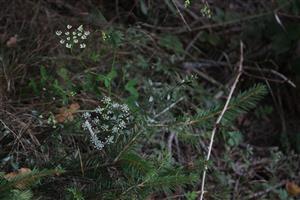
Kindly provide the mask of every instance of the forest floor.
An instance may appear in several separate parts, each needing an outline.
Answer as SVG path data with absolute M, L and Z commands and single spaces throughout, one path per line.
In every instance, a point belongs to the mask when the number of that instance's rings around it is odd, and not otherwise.
M 0 1 L 0 170 L 4 175 L 21 169 L 47 169 L 61 167 L 66 172 L 44 179 L 39 185 L 32 188 L 35 199 L 81 199 L 77 195 L 90 199 L 114 199 L 104 196 L 97 198 L 92 195 L 104 192 L 105 185 L 94 193 L 86 190 L 87 186 L 98 182 L 89 176 L 89 169 L 99 167 L 94 158 L 97 154 L 82 130 L 79 118 L 83 112 L 98 106 L 100 97 L 109 96 L 116 101 L 128 104 L 131 110 L 136 105 L 144 111 L 138 117 L 141 121 L 154 124 L 144 137 L 139 138 L 134 151 L 147 160 L 170 157 L 171 165 L 198 171 L 198 179 L 191 184 L 162 191 L 153 190 L 147 195 L 147 199 L 198 199 L 201 193 L 201 178 L 214 124 L 220 112 L 212 109 L 225 103 L 236 79 L 239 65 L 243 64 L 241 74 L 233 94 L 233 100 L 240 104 L 239 99 L 257 91 L 262 84 L 268 93 L 244 106 L 238 106 L 225 119 L 215 137 L 205 186 L 207 199 L 298 199 L 300 192 L 300 94 L 298 86 L 300 82 L 300 4 L 297 0 L 281 1 L 193 1 L 185 7 L 184 2 L 167 0 L 158 2 L 145 0 L 119 1 L 75 1 L 47 0 L 43 1 L 21 0 Z M 68 36 L 63 34 L 70 28 L 66 25 L 72 25 L 72 30 L 83 25 L 87 38 L 73 44 L 71 50 L 65 47 Z M 200 123 L 201 113 L 213 113 L 211 121 Z M 139 193 L 132 186 L 121 192 L 120 199 L 132 191 Z M 104 172 L 120 176 L 113 167 Z M 104 157 L 112 149 L 100 155 Z M 118 155 L 112 163 L 117 164 Z M 168 128 L 169 122 L 175 123 Z M 140 182 L 137 187 L 143 187 Z

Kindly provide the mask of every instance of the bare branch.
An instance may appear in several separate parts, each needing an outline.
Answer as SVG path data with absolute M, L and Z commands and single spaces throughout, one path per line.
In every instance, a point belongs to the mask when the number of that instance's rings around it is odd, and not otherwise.
M 244 46 L 242 40 L 240 43 L 240 57 L 238 73 L 232 86 L 226 102 L 224 106 L 222 111 L 216 121 L 211 135 L 210 142 L 207 155 L 206 162 L 202 177 L 201 192 L 201 196 L 200 194 L 199 200 L 203 200 L 205 191 L 205 184 L 206 176 L 208 168 L 207 163 L 210 159 L 211 154 L 214 140 L 215 135 L 218 130 L 222 119 L 224 115 L 228 108 L 229 104 L 231 100 L 236 87 L 242 74 L 243 68 L 243 60 L 244 62 L 243 50 Z

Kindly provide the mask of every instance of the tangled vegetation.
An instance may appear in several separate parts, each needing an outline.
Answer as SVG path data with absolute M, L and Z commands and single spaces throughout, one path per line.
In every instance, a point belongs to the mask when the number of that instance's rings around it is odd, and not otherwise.
M 0 200 L 58 199 L 77 200 L 102 199 L 106 200 L 125 199 L 179 199 L 196 200 L 210 199 L 233 200 L 266 199 L 293 200 L 300 196 L 300 143 L 299 92 L 297 86 L 299 81 L 300 3 L 296 0 L 254 1 L 217 1 L 175 0 L 153 1 L 149 0 L 107 1 L 56 1 L 13 0 L 0 3 L 0 172 Z

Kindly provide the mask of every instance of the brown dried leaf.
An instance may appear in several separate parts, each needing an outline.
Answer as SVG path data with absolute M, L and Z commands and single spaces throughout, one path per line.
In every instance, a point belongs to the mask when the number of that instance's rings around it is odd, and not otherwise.
M 69 106 L 69 110 L 74 113 L 75 112 L 80 108 L 80 105 L 77 103 L 73 103 Z
M 70 108 L 66 108 L 64 107 L 59 109 L 59 114 L 56 115 L 55 118 L 57 122 L 62 123 L 66 121 L 73 121 L 74 117 L 73 115 L 80 107 L 81 106 L 77 103 L 73 103 L 68 107 Z
M 29 173 L 32 171 L 28 168 L 21 168 L 16 172 L 12 172 L 5 175 L 4 176 L 5 179 L 9 181 L 15 178 L 16 176 L 28 173 Z M 15 188 L 21 189 L 25 189 L 28 182 L 28 180 L 21 180 L 23 181 L 19 181 L 15 186 Z
M 299 187 L 296 183 L 288 181 L 286 183 L 286 189 L 289 194 L 289 195 L 294 196 L 299 196 L 300 194 L 300 185 Z

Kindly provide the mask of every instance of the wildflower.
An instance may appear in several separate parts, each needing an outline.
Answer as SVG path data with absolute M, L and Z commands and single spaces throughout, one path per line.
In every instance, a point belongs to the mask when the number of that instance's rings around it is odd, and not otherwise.
M 186 9 L 191 3 L 190 0 L 185 0 L 184 5 Z
M 76 29 L 81 32 L 83 31 L 83 25 L 81 25 Z
M 117 126 L 114 126 L 112 129 L 113 134 L 114 133 L 118 133 L 119 129 Z
M 128 127 L 128 123 L 130 122 L 129 113 L 129 107 L 125 104 L 120 104 L 116 102 L 112 101 L 112 99 L 108 97 L 104 97 L 101 101 L 103 104 L 103 106 L 99 106 L 92 111 L 83 113 L 84 124 L 82 124 L 82 128 L 90 133 L 90 140 L 94 147 L 95 148 L 101 150 L 106 145 L 113 144 L 120 135 L 129 134 Z
M 122 107 L 121 108 L 122 112 L 128 113 L 127 112 L 129 111 L 129 107 L 125 104 L 124 104 L 120 106 Z
M 56 31 L 56 35 L 59 36 L 62 34 L 62 31 Z
M 113 103 L 112 106 L 114 108 L 118 108 L 119 106 L 119 104 L 115 103 Z
M 82 43 L 81 45 L 80 43 L 80 48 L 85 48 L 86 46 L 86 44 Z
M 108 35 L 103 31 L 102 32 L 102 40 L 105 41 L 108 39 Z
M 121 120 L 119 124 L 119 128 L 122 129 L 126 128 L 126 126 L 125 121 Z
M 90 31 L 85 30 L 83 29 L 83 25 L 80 25 L 78 28 L 74 29 L 71 25 L 67 25 L 67 28 L 65 32 L 63 34 L 63 31 L 59 30 L 56 31 L 56 35 L 60 38 L 60 43 L 65 45 L 66 48 L 73 48 L 77 47 L 81 49 L 87 48 L 86 47 L 86 43 L 82 41 L 85 40 L 86 40 L 89 35 L 90 35 Z M 67 44 L 65 44 L 65 41 L 67 41 Z
M 73 46 L 71 44 L 67 43 L 66 44 L 66 48 L 71 48 Z
M 100 115 L 104 109 L 100 107 L 97 107 L 95 110 L 95 112 L 99 113 Z
M 153 96 L 150 96 L 148 101 L 151 103 L 152 101 L 153 103 L 154 98 L 153 100 Z
M 85 112 L 83 115 L 84 118 L 87 119 L 91 117 L 91 114 L 89 112 Z
M 206 2 L 203 6 L 200 11 L 202 15 L 203 16 L 209 18 L 213 17 L 212 16 L 212 12 L 210 8 L 208 3 Z
M 107 138 L 107 144 L 111 144 L 115 141 L 112 140 L 114 140 L 114 136 L 111 136 Z
M 104 97 L 104 99 L 102 101 L 103 103 L 108 104 L 112 101 L 111 100 L 109 97 Z

